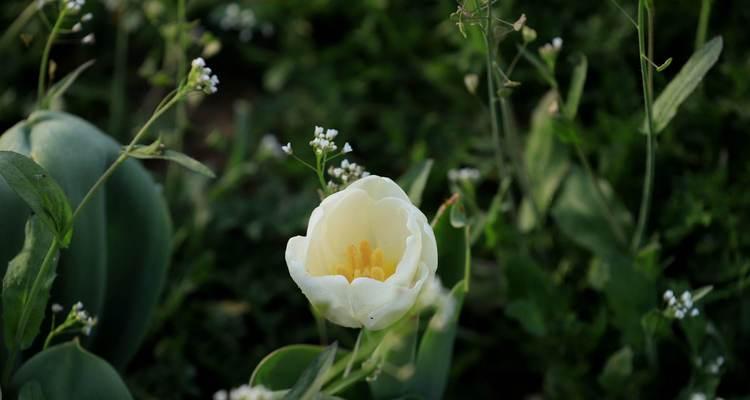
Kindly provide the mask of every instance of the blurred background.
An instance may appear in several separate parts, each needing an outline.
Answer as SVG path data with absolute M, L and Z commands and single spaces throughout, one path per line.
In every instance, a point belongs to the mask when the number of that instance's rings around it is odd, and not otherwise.
M 750 299 L 745 288 L 749 273 L 750 166 L 745 150 L 750 148 L 750 54 L 747 41 L 750 8 L 740 1 L 656 1 L 655 63 L 673 57 L 674 65 L 654 77 L 657 94 L 695 49 L 700 10 L 709 10 L 707 37 L 722 35 L 725 47 L 718 63 L 659 138 L 653 208 L 648 227 L 648 249 L 637 262 L 647 279 L 642 287 L 608 269 L 557 220 L 549 216 L 540 229 L 519 233 L 513 214 L 494 197 L 498 182 L 487 109 L 483 41 L 479 35 L 462 36 L 451 16 L 459 5 L 453 0 L 413 1 L 375 0 L 236 1 L 210 0 L 167 1 L 89 0 L 83 10 L 93 15 L 80 32 L 65 34 L 51 52 L 57 79 L 90 59 L 96 60 L 55 107 L 82 116 L 121 142 L 127 141 L 198 55 L 203 57 L 221 80 L 218 94 L 189 102 L 160 120 L 155 129 L 170 147 L 179 148 L 213 168 L 219 177 L 212 181 L 160 162 L 146 163 L 164 186 L 175 228 L 173 263 L 158 312 L 147 340 L 124 376 L 137 399 L 207 399 L 217 390 L 245 383 L 261 358 L 281 345 L 321 341 L 307 302 L 288 275 L 283 255 L 287 239 L 302 232 L 318 200 L 315 179 L 304 167 L 284 157 L 279 146 L 290 141 L 304 158 L 315 125 L 336 129 L 355 149 L 350 158 L 374 174 L 397 177 L 426 158 L 436 160 L 421 205 L 428 218 L 451 193 L 448 170 L 463 167 L 478 168 L 481 177 L 470 184 L 482 229 L 476 231 L 473 264 L 474 283 L 465 304 L 446 398 L 688 398 L 698 392 L 730 398 L 750 398 L 746 377 L 750 374 Z M 638 211 L 644 169 L 645 139 L 638 131 L 643 115 L 636 30 L 610 1 L 498 1 L 495 14 L 512 23 L 524 12 L 539 38 L 528 47 L 532 51 L 558 36 L 564 39 L 555 74 L 565 89 L 580 53 L 588 57 L 588 75 L 577 119 L 581 148 L 599 177 L 607 180 L 632 220 Z M 0 6 L 0 27 L 13 34 L 0 40 L 0 133 L 24 118 L 34 105 L 39 61 L 48 29 L 28 1 L 4 0 Z M 642 318 L 660 305 L 663 291 L 715 285 L 698 318 L 649 331 Z M 549 87 L 535 69 L 522 58 L 512 78 L 522 84 L 510 96 L 515 122 L 525 142 L 532 114 Z M 501 61 L 511 62 L 521 35 L 507 35 L 500 45 Z M 328 324 L 327 337 L 352 347 L 354 332 Z M 480 76 L 476 95 L 466 88 L 466 75 Z M 635 16 L 635 1 L 625 1 L 623 10 Z M 513 188 L 508 201 L 520 201 L 522 193 Z M 565 156 L 573 159 L 573 149 L 561 142 Z M 93 32 L 95 43 L 86 45 L 80 40 Z M 28 16 L 24 23 L 11 25 L 20 15 Z

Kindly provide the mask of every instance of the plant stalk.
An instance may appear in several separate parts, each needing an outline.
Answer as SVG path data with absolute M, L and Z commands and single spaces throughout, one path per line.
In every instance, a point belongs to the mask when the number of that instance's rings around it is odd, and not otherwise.
M 49 54 L 50 56 L 51 49 L 58 35 L 67 12 L 67 7 L 62 7 L 62 8 L 52 29 L 45 45 L 39 70 L 37 94 L 37 105 L 38 109 L 45 109 L 47 105 L 43 103 L 45 91 L 45 83 L 48 72 Z

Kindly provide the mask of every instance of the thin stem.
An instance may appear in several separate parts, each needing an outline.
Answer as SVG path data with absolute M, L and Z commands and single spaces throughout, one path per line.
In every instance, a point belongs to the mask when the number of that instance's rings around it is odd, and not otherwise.
M 524 42 L 519 50 L 518 48 L 516 54 L 514 57 L 508 68 L 507 75 L 507 76 L 510 80 L 510 76 L 511 77 L 515 67 L 520 59 L 522 55 L 522 53 L 526 48 L 528 43 Z
M 34 15 L 37 10 L 37 0 L 32 0 L 30 3 L 22 12 L 11 24 L 8 28 L 3 34 L 0 38 L 0 48 L 4 48 L 12 38 L 16 37 L 18 33 Z
M 653 20 L 650 16 L 651 11 L 646 4 L 646 0 L 639 0 L 638 9 L 638 19 L 639 59 L 641 66 L 641 72 L 645 112 L 647 121 L 646 127 L 647 143 L 646 169 L 639 215 L 635 232 L 631 244 L 631 249 L 636 250 L 640 245 L 647 221 L 649 212 L 654 176 L 654 130 L 652 112 L 652 95 L 650 89 L 652 84 L 649 80 L 651 65 L 642 57 L 647 53 L 646 44 L 646 33 L 643 28 L 646 20 L 646 14 L 649 14 L 648 21 L 649 21 L 648 32 L 652 31 L 653 27 Z
M 334 395 L 343 391 L 367 376 L 373 372 L 375 368 L 374 362 L 372 366 L 366 366 L 356 371 L 350 375 L 344 377 L 333 384 L 328 388 L 323 391 L 329 395 Z
M 40 66 L 38 80 L 37 96 L 38 108 L 43 109 L 47 106 L 43 102 L 45 91 L 45 83 L 48 72 L 49 55 L 52 47 L 58 35 L 66 14 L 67 12 L 67 7 L 62 7 L 45 45 Z
M 150 126 L 173 105 L 182 98 L 183 92 L 178 92 L 172 99 L 163 106 L 157 109 L 135 136 L 129 144 L 112 164 L 88 191 L 73 213 L 71 224 L 80 213 L 83 208 L 90 200 L 96 191 L 103 185 L 119 166 L 129 157 L 129 153 L 147 131 Z
M 124 3 L 121 3 L 118 13 L 118 20 L 116 26 L 115 57 L 115 62 L 112 82 L 110 90 L 110 115 L 109 132 L 117 138 L 123 140 L 127 134 L 124 125 L 127 104 L 126 104 L 127 68 L 127 61 L 129 42 L 129 34 L 124 21 L 125 16 Z
M 8 357 L 3 375 L 3 386 L 7 387 L 20 347 L 23 335 L 25 331 L 30 317 L 31 307 L 26 303 L 22 309 L 17 329 L 15 333 L 13 348 L 11 349 Z M 59 244 L 56 238 L 54 238 L 43 260 L 39 270 L 33 282 L 27 299 L 36 299 L 42 284 L 42 278 L 49 275 L 48 271 L 52 264 L 59 249 Z
M 178 26 L 177 43 L 175 54 L 178 62 L 177 73 L 177 82 L 183 82 L 186 77 L 187 65 L 187 48 L 186 29 L 187 25 L 186 8 L 186 0 L 177 0 L 177 22 Z M 170 148 L 180 151 L 183 149 L 184 136 L 188 126 L 187 107 L 186 103 L 181 103 L 176 106 L 175 115 L 175 129 L 173 137 L 169 144 Z M 179 180 L 182 169 L 178 165 L 170 163 L 167 167 L 166 188 L 167 197 L 172 199 L 176 194 L 176 190 L 179 185 Z
M 697 30 L 695 42 L 695 51 L 702 47 L 706 40 L 709 19 L 711 11 L 712 0 L 702 0 Z
M 352 352 L 352 356 L 347 365 L 342 378 L 347 378 L 349 375 L 354 364 L 354 360 L 356 357 L 359 350 L 363 334 L 364 334 L 364 329 L 361 329 L 358 335 Z
M 622 7 L 617 1 L 618 0 L 611 0 L 611 1 L 615 6 L 629 21 L 636 29 L 638 29 L 638 25 L 633 19 Z

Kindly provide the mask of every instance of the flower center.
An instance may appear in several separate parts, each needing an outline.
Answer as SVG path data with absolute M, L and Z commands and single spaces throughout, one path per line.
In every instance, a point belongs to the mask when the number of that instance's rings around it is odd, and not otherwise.
M 343 275 L 350 282 L 357 278 L 366 277 L 381 281 L 383 281 L 389 277 L 395 272 L 396 266 L 396 262 L 385 262 L 382 249 L 378 247 L 373 250 L 368 240 L 362 240 L 357 247 L 353 244 L 347 246 L 343 262 L 336 265 L 334 274 L 339 275 Z

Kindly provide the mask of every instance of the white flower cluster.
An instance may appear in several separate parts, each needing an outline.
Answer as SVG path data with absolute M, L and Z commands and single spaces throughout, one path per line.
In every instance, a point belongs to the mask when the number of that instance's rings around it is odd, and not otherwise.
M 338 148 L 334 141 L 339 132 L 335 129 L 325 129 L 319 126 L 316 126 L 314 132 L 314 139 L 309 142 L 310 145 L 318 155 L 325 153 L 336 151 Z M 344 153 L 348 148 L 349 152 L 352 150 L 350 145 L 347 142 L 344 147 Z
M 705 370 L 710 374 L 717 375 L 720 371 L 721 368 L 724 364 L 725 360 L 723 356 L 718 356 L 716 359 L 710 362 L 705 366 Z M 703 362 L 702 358 L 698 358 L 697 363 L 699 367 L 703 367 Z
M 465 182 L 465 183 L 478 181 L 481 176 L 479 170 L 475 168 L 462 168 L 460 169 L 450 169 L 448 172 L 448 179 L 453 182 Z
M 79 300 L 72 308 L 71 313 L 78 322 L 82 324 L 81 330 L 83 334 L 89 336 L 93 327 L 97 324 L 97 317 L 92 317 L 83 309 L 83 305 Z
M 219 82 L 217 75 L 211 75 L 212 71 L 211 68 L 207 67 L 204 58 L 198 57 L 191 62 L 191 70 L 188 76 L 188 86 L 192 89 L 201 91 L 207 94 L 212 94 L 217 92 L 217 86 Z
M 682 319 L 686 316 L 697 317 L 700 313 L 698 309 L 694 307 L 692 295 L 689 291 L 684 291 L 678 299 L 672 290 L 668 290 L 663 294 L 663 298 L 667 303 L 669 308 L 673 314 L 677 319 Z
M 65 3 L 65 7 L 69 10 L 73 12 L 77 12 L 81 10 L 81 9 L 85 4 L 85 0 L 66 0 Z
M 221 390 L 215 393 L 212 400 L 271 400 L 273 397 L 273 392 L 261 385 L 253 387 L 246 384 L 239 387 L 229 390 L 231 391 Z
M 338 190 L 359 179 L 369 176 L 371 174 L 365 170 L 364 167 L 356 163 L 343 159 L 339 167 L 330 166 L 328 170 L 328 174 L 335 179 L 328 182 L 329 188 L 333 191 Z M 344 147 L 348 146 L 348 142 Z

